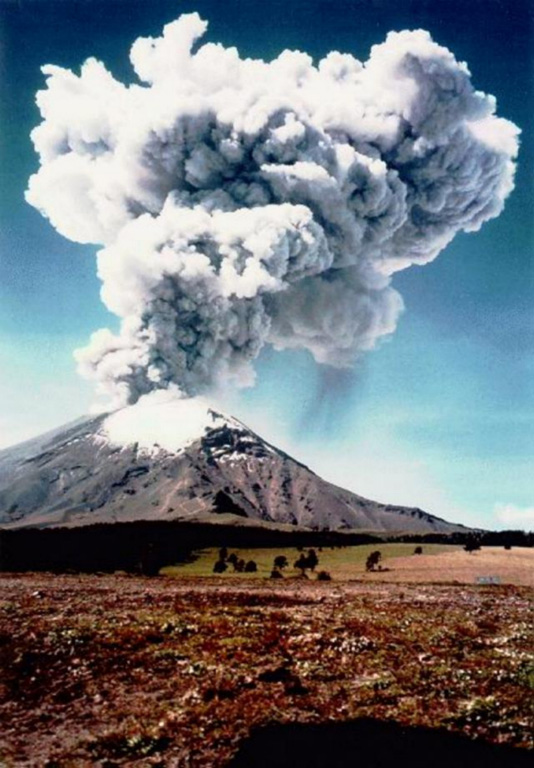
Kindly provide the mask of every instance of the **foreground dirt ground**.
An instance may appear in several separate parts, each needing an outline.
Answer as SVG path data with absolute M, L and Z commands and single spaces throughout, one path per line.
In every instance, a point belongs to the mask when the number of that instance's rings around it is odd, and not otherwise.
M 316 582 L 284 579 L 283 583 L 241 579 L 180 579 L 107 576 L 2 575 L 0 584 L 0 765 L 60 767 L 87 766 L 228 766 L 253 726 L 276 723 L 321 723 L 367 717 L 408 726 L 427 726 L 515 747 L 514 754 L 533 748 L 534 720 L 533 590 L 529 587 Z

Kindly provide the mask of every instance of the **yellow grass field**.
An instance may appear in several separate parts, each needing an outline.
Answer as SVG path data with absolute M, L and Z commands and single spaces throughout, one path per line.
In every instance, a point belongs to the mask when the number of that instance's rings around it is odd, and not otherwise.
M 403 583 L 456 582 L 464 584 L 475 584 L 478 577 L 497 577 L 501 583 L 534 586 L 534 549 L 518 548 L 506 550 L 502 547 L 485 547 L 475 553 L 466 553 L 461 546 L 443 545 L 423 545 L 423 555 L 414 555 L 415 544 L 387 543 L 318 550 L 319 564 L 315 571 L 327 570 L 335 581 L 364 580 Z M 272 569 L 274 557 L 282 554 L 287 557 L 290 566 L 283 571 L 285 578 L 297 577 L 300 573 L 292 567 L 300 553 L 294 548 L 266 549 L 229 549 L 245 561 L 254 560 L 258 568 L 257 573 L 235 573 L 231 565 L 219 578 L 268 578 Z M 179 577 L 213 576 L 213 566 L 218 557 L 218 548 L 199 550 L 193 562 L 162 568 L 161 573 L 166 576 Z M 370 552 L 378 549 L 382 555 L 381 565 L 383 570 L 367 573 L 365 569 L 365 562 Z
M 447 582 L 454 581 L 464 584 L 476 583 L 477 577 L 486 576 L 497 576 L 501 583 L 528 586 L 534 586 L 534 548 L 515 548 L 505 551 L 503 547 L 484 547 L 479 551 L 468 553 L 461 548 L 434 554 L 392 558 L 391 562 L 384 563 L 392 568 L 390 572 L 367 574 L 368 579 L 401 582 Z

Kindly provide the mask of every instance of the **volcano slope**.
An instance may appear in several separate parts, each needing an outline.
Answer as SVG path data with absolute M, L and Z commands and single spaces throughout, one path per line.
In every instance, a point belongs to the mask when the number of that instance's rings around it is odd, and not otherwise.
M 160 399 L 137 404 L 108 415 L 81 420 L 36 439 L 0 452 L 0 523 L 5 529 L 32 526 L 68 526 L 149 520 L 215 521 L 219 513 L 228 513 L 245 522 L 262 522 L 321 530 L 357 530 L 391 532 L 436 533 L 468 532 L 467 528 L 446 521 L 418 509 L 375 502 L 326 482 L 303 464 L 275 448 L 234 418 L 226 417 L 197 400 Z

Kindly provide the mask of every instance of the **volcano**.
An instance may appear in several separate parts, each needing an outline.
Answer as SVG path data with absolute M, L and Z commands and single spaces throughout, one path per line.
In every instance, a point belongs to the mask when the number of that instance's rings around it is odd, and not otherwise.
M 0 451 L 0 524 L 1 528 L 46 527 L 74 527 L 100 523 L 114 523 L 144 520 L 169 520 L 286 526 L 306 529 L 428 533 L 450 533 L 469 530 L 416 508 L 374 502 L 325 481 L 301 463 L 261 438 L 239 421 L 220 413 L 201 400 L 179 399 L 159 392 L 114 413 L 82 419 L 16 446 Z

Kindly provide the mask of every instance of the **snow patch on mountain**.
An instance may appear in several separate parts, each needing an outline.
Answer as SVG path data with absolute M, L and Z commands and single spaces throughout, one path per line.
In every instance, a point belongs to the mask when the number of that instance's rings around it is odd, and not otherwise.
M 205 435 L 207 431 L 229 424 L 232 420 L 212 410 L 204 398 L 184 398 L 171 391 L 158 390 L 146 395 L 133 404 L 114 412 L 105 419 L 101 428 L 101 435 L 114 445 L 127 446 L 135 444 L 142 450 L 152 452 L 162 449 L 170 453 L 177 453 L 198 439 Z

